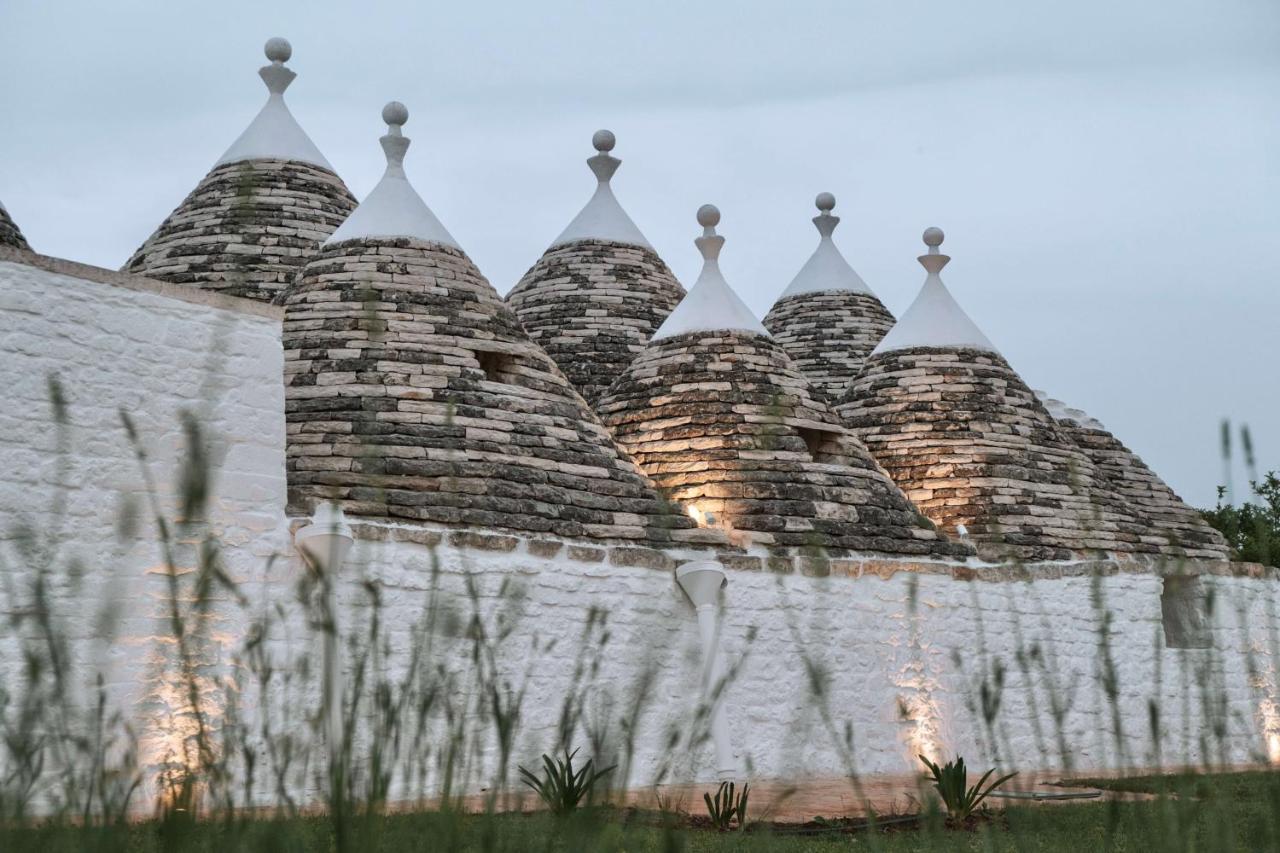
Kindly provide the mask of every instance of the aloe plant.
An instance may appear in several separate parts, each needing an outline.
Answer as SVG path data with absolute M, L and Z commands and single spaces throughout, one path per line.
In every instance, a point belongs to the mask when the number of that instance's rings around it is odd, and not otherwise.
M 561 759 L 542 754 L 543 774 L 541 778 L 523 766 L 517 767 L 523 783 L 534 790 L 553 813 L 560 815 L 571 813 L 577 809 L 584 797 L 589 797 L 596 783 L 615 769 L 616 764 L 594 772 L 594 760 L 589 760 L 576 772 L 572 761 L 579 750 L 575 750 Z
M 739 830 L 745 829 L 749 790 L 749 783 L 744 783 L 740 791 L 735 791 L 735 784 L 731 782 L 721 782 L 714 798 L 708 793 L 704 793 L 704 799 L 711 822 L 716 829 L 723 832 L 728 831 L 735 819 Z
M 987 785 L 987 779 L 995 773 L 995 768 L 990 769 L 971 787 L 967 787 L 967 769 L 963 758 L 959 757 L 941 767 L 921 754 L 919 757 L 929 770 L 936 789 L 945 806 L 950 817 L 959 820 L 967 819 L 996 788 L 1016 776 L 1016 772 L 1005 775 Z

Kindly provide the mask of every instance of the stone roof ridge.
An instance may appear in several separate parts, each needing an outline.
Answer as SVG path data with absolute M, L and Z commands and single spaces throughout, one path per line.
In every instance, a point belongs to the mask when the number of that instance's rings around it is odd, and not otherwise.
M 718 260 L 725 239 L 716 233 L 715 228 L 720 219 L 720 212 L 714 205 L 706 204 L 697 211 L 697 222 L 703 226 L 703 235 L 694 241 L 705 262 L 697 281 L 650 339 L 657 340 L 697 331 L 746 331 L 769 337 L 769 332 L 728 284 L 720 270 Z
M 403 134 L 401 128 L 408 120 L 408 110 L 401 102 L 391 101 L 383 108 L 382 117 L 388 126 L 388 132 L 379 139 L 387 160 L 386 170 L 380 181 L 351 214 L 322 245 L 332 245 L 346 240 L 378 238 L 413 238 L 442 244 L 461 250 L 459 245 L 409 182 L 403 164 L 411 140 Z
M 248 160 L 268 160 L 275 159 L 301 161 L 322 167 L 333 172 L 332 166 L 297 122 L 284 100 L 284 93 L 297 75 L 283 64 L 291 58 L 292 48 L 285 38 L 274 37 L 266 42 L 264 50 L 269 64 L 259 69 L 259 74 L 270 92 L 267 101 L 249 125 L 214 165 L 218 166 Z
M 598 239 L 639 246 L 652 249 L 651 245 L 619 203 L 612 190 L 610 182 L 613 175 L 621 164 L 621 160 L 609 154 L 616 144 L 616 136 L 608 129 L 600 129 L 592 136 L 592 143 L 597 153 L 586 161 L 598 182 L 595 192 L 578 214 L 552 243 L 553 247 L 584 240 Z
M 978 349 L 999 353 L 997 349 L 954 299 L 940 278 L 940 272 L 951 258 L 938 250 L 945 236 L 940 228 L 932 227 L 925 230 L 923 240 L 929 248 L 926 254 L 917 258 L 928 274 L 920 293 L 905 313 L 874 349 L 872 355 L 890 351 L 922 347 Z
M 7 246 L 18 249 L 29 250 L 30 247 L 24 235 L 1 201 L 0 203 L 0 246 Z
M 1053 418 L 1057 421 L 1073 421 L 1087 428 L 1104 430 L 1105 426 L 1097 419 L 1090 416 L 1083 410 L 1069 406 L 1061 400 L 1050 397 L 1043 390 L 1035 390 L 1034 394 L 1042 403 Z
M 812 220 L 820 235 L 819 243 L 810 257 L 780 296 L 779 300 L 798 295 L 826 291 L 846 291 L 876 295 L 848 262 L 833 241 L 832 234 L 841 219 L 831 213 L 836 203 L 834 195 L 824 191 L 815 198 L 815 205 L 821 213 Z

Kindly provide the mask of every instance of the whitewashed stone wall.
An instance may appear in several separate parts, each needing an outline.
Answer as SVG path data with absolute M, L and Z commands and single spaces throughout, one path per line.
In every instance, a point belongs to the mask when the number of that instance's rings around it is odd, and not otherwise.
M 867 774 L 916 771 L 920 752 L 1032 769 L 1077 769 L 1232 760 L 1280 759 L 1280 719 L 1276 719 L 1276 581 L 1230 575 L 1205 575 L 1216 597 L 1211 649 L 1166 649 L 1162 627 L 1161 578 L 1148 572 L 1095 577 L 1084 567 L 1043 567 L 1052 578 L 1032 582 L 957 579 L 949 573 L 895 571 L 892 563 L 874 562 L 875 573 L 859 577 L 730 571 L 721 648 L 728 666 L 742 666 L 726 692 L 729 722 L 740 768 L 761 779 L 843 775 L 848 758 L 836 744 L 851 725 L 856 770 Z M 714 779 L 709 745 L 688 751 L 683 740 L 673 762 L 667 748 L 669 732 L 687 730 L 699 697 L 700 659 L 695 615 L 667 569 L 614 565 L 603 550 L 599 564 L 566 561 L 565 547 L 549 558 L 529 553 L 529 545 L 511 540 L 512 551 L 457 550 L 445 541 L 434 550 L 448 590 L 462 601 L 461 578 L 471 574 L 495 613 L 504 599 L 495 592 L 504 580 L 519 587 L 522 617 L 503 656 L 513 680 L 532 661 L 533 679 L 516 753 L 526 763 L 556 745 L 555 713 L 571 682 L 572 662 L 591 607 L 607 612 L 611 639 L 598 699 L 624 697 L 650 664 L 657 671 L 630 782 L 644 785 L 664 771 L 679 779 Z M 380 581 L 391 623 L 408 627 L 419 618 L 433 549 L 406 541 L 359 544 L 349 570 Z M 982 720 L 983 680 L 1000 703 L 990 730 Z M 1158 756 L 1148 721 L 1151 700 L 1159 702 L 1163 735 Z M 1109 653 L 1118 690 L 1113 704 L 1102 687 Z M 811 688 L 810 667 L 822 674 L 823 700 Z M 1103 647 L 1100 624 L 1110 612 L 1109 652 Z M 1218 716 L 1223 724 L 1225 753 L 1213 739 Z M 557 654 L 539 654 L 535 647 L 554 639 Z M 1068 708 L 1056 727 L 1050 707 Z M 1003 666 L 1003 688 L 993 687 Z M 1113 735 L 1117 715 L 1123 738 Z
M 81 673 L 79 700 L 89 704 L 93 673 L 102 672 L 112 705 L 126 710 L 138 729 L 142 759 L 154 765 L 174 746 L 166 732 L 184 724 L 171 720 L 179 693 L 168 664 L 171 644 L 155 639 L 167 635 L 166 579 L 141 469 L 122 423 L 121 410 L 133 418 L 164 513 L 174 516 L 178 460 L 187 453 L 180 414 L 187 410 L 201 423 L 215 476 L 209 526 L 226 545 L 226 569 L 240 580 L 257 580 L 268 556 L 288 539 L 284 525 L 284 427 L 279 308 L 43 257 L 10 253 L 0 258 L 0 461 L 0 618 L 5 619 L 0 660 L 10 687 L 19 692 L 17 642 L 8 619 L 30 603 L 34 567 L 18 543 L 23 528 L 34 530 L 38 541 L 58 546 L 41 559 L 53 572 L 51 607 Z M 227 612 L 215 609 L 210 633 L 224 648 L 239 639 Z M 59 429 L 50 396 L 50 378 L 56 377 L 66 397 L 67 426 Z M 137 534 L 120 537 L 120 522 L 130 504 L 138 509 Z M 179 545 L 176 557 L 183 568 L 192 565 L 191 548 Z

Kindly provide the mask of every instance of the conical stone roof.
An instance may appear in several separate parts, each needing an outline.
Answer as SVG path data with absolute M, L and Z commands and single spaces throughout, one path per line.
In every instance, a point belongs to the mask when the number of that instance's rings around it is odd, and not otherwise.
M 282 95 L 296 75 L 284 65 L 292 53 L 287 40 L 275 38 L 267 41 L 266 54 L 271 63 L 258 71 L 270 91 L 268 100 L 255 119 L 206 176 L 126 263 L 124 270 L 172 282 L 190 284 L 234 295 L 269 301 L 275 299 L 317 249 L 354 209 L 355 199 L 290 113 Z
M 1194 558 L 1229 559 L 1229 549 L 1220 533 L 1207 524 L 1199 512 L 1189 506 L 1150 468 L 1096 419 L 1040 392 L 1034 392 L 1059 425 L 1093 463 L 1104 485 L 1111 493 L 1131 507 L 1150 525 L 1165 536 L 1170 545 L 1163 550 L 1168 554 Z
M 552 357 L 582 396 L 593 404 L 638 352 L 683 296 L 684 290 L 617 201 L 609 182 L 621 161 L 609 154 L 616 143 L 612 132 L 601 130 L 592 139 L 598 153 L 587 161 L 598 181 L 596 190 L 589 202 L 506 297 L 532 339 Z
M 705 234 L 696 242 L 706 259 L 701 277 L 665 325 L 603 397 L 597 409 L 618 440 L 662 491 L 697 517 L 747 533 L 755 543 L 783 549 L 812 547 L 833 555 L 848 552 L 874 552 L 897 555 L 961 556 L 971 552 L 966 546 L 946 541 L 930 526 L 821 401 L 815 399 L 805 378 L 756 320 L 741 317 L 743 307 L 719 272 L 717 258 L 723 239 L 713 232 L 720 214 L 707 205 L 698 212 Z
M 2 203 L 0 203 L 0 246 L 26 250 L 31 249 L 26 239 Z
M 391 128 L 381 141 L 388 158 L 387 192 L 375 190 L 351 218 L 359 227 L 326 244 L 286 293 L 284 328 L 288 481 L 290 510 L 305 513 L 318 501 L 335 500 L 351 514 L 501 530 L 665 544 L 694 525 L 676 509 L 665 504 L 552 362 L 529 338 L 512 312 L 461 249 L 441 238 L 443 227 L 405 180 L 402 162 L 408 142 L 399 129 L 408 117 L 402 106 L 391 103 L 383 113 Z
M 821 213 L 812 220 L 820 233 L 819 245 L 764 318 L 764 325 L 814 386 L 815 392 L 831 405 L 839 400 L 867 356 L 894 324 L 894 317 L 848 263 L 832 240 L 832 234 L 840 218 L 831 214 L 836 199 L 829 193 L 821 193 L 815 203 Z
M 947 532 L 963 532 L 977 544 L 980 554 L 994 558 L 1067 559 L 1085 552 L 1154 552 L 1168 543 L 1121 500 L 1101 487 L 1093 463 L 1060 427 L 1028 387 L 953 300 L 938 274 L 949 258 L 938 252 L 942 231 L 930 228 L 924 235 L 930 252 L 919 259 L 930 273 L 919 298 L 868 359 L 836 410 L 912 501 Z

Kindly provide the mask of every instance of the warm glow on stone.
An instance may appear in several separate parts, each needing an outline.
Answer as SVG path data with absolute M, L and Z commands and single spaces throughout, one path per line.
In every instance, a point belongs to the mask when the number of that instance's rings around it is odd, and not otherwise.
M 706 527 L 710 526 L 710 516 L 694 505 L 690 505 L 686 507 L 686 514 L 700 527 Z
M 1268 761 L 1274 765 L 1280 765 L 1280 704 L 1271 699 L 1263 699 L 1259 705 L 1259 714 Z

